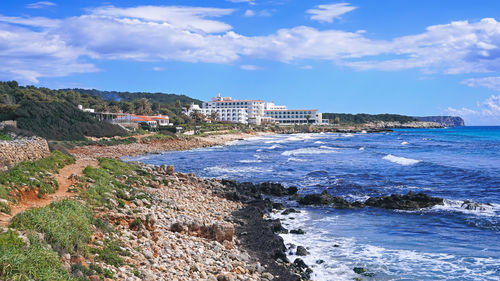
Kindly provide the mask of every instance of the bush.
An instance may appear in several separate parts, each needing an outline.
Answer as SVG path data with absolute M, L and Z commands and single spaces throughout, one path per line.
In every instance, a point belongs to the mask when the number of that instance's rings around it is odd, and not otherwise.
M 39 232 L 45 234 L 45 240 L 58 250 L 64 250 L 70 253 L 84 253 L 92 235 L 91 225 L 93 218 L 93 214 L 91 210 L 74 200 L 67 199 L 59 202 L 54 202 L 44 208 L 32 209 L 28 210 L 23 213 L 16 215 L 12 220 L 11 227 L 22 230 L 30 230 Z
M 26 101 L 15 111 L 16 119 L 19 128 L 30 131 L 39 136 L 53 140 L 84 140 L 85 136 L 102 137 L 123 136 L 127 134 L 126 130 L 116 125 L 105 122 L 100 122 L 95 119 L 88 113 L 81 111 L 73 104 L 66 102 L 44 102 Z
M 32 236 L 30 238 L 30 247 L 26 246 L 21 238 L 19 238 L 16 232 L 11 230 L 0 235 L 0 280 L 26 280 L 55 281 L 76 280 L 62 266 L 59 257 L 56 252 L 44 248 L 39 240 Z
M 74 158 L 59 151 L 53 151 L 50 156 L 33 162 L 22 162 L 16 165 L 7 173 L 0 174 L 0 198 L 4 198 L 7 199 L 11 193 L 21 186 L 27 186 L 31 189 L 38 190 L 38 196 L 41 197 L 45 194 L 54 192 L 58 187 L 57 181 L 55 179 L 50 173 L 56 173 L 61 168 L 69 164 L 74 163 Z

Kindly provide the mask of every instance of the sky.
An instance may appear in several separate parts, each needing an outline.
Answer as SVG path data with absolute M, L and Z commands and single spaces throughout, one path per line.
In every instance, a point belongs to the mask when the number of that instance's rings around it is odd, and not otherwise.
M 262 99 L 295 108 L 316 108 L 323 112 L 368 113 L 395 113 L 415 116 L 450 115 L 463 117 L 468 125 L 500 125 L 500 1 L 398 0 L 309 1 L 299 0 L 205 0 L 163 1 L 159 0 L 83 1 L 43 1 L 1 0 L 0 5 L 0 81 L 16 80 L 21 84 L 52 88 L 92 88 L 104 90 L 160 92 L 183 94 L 206 101 L 218 93 L 240 99 Z

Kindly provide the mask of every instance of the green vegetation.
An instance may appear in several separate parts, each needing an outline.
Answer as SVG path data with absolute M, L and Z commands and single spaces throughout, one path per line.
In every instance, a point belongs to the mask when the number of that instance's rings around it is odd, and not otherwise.
M 111 146 L 123 144 L 127 144 L 136 143 L 137 139 L 133 137 L 129 137 L 127 138 L 120 138 L 102 139 L 95 141 L 86 139 L 81 141 L 71 141 L 53 142 L 56 143 L 61 144 L 64 148 L 68 148 L 69 149 L 79 146 L 89 146 L 93 145 L 102 146 Z
M 109 137 L 118 135 L 122 136 L 127 133 L 121 127 L 104 122 L 99 122 L 88 113 L 78 110 L 77 106 L 81 105 L 85 108 L 92 108 L 99 112 L 123 112 L 143 115 L 158 114 L 168 115 L 175 125 L 193 123 L 191 118 L 182 114 L 182 108 L 193 102 L 201 105 L 201 101 L 183 95 L 156 93 L 109 92 L 94 90 L 76 89 L 54 90 L 29 86 L 19 86 L 15 80 L 7 82 L 0 82 L 0 121 L 7 120 L 17 120 L 19 129 L 29 131 L 37 135 L 53 140 L 84 140 L 84 136 Z
M 11 140 L 11 137 L 8 135 L 1 132 L 0 133 L 0 141 L 7 141 Z
M 58 187 L 57 181 L 55 179 L 52 175 L 52 173 L 56 173 L 59 169 L 69 164 L 74 163 L 74 158 L 59 151 L 53 151 L 50 156 L 33 162 L 23 162 L 18 164 L 6 173 L 0 174 L 0 198 L 16 200 L 15 195 L 19 196 L 20 188 L 27 185 L 32 190 L 38 190 L 38 196 L 41 197 L 46 194 L 54 192 Z
M 97 254 L 97 259 L 111 265 L 119 267 L 124 265 L 124 259 L 120 256 L 129 256 L 130 254 L 129 252 L 122 249 L 122 245 L 116 241 L 106 239 L 102 248 L 91 248 L 92 253 Z
M 381 121 L 386 122 L 397 122 L 406 123 L 410 122 L 417 121 L 414 117 L 407 116 L 394 114 L 379 114 L 375 115 L 367 114 L 356 114 L 334 113 L 323 113 L 322 115 L 323 119 L 329 119 L 330 123 L 337 124 L 363 124 L 371 122 L 377 122 Z
M 85 253 L 92 234 L 91 224 L 93 218 L 93 214 L 91 210 L 75 200 L 65 200 L 58 202 L 52 202 L 49 206 L 42 208 L 28 210 L 15 216 L 10 226 L 20 230 L 27 230 L 36 231 L 45 234 L 46 241 L 52 245 L 57 250 L 61 251 L 63 250 L 69 253 Z
M 30 245 L 26 245 L 24 241 L 18 235 L 15 231 L 9 230 L 8 232 L 0 234 L 0 280 L 17 280 L 21 281 L 38 280 L 42 281 L 75 280 L 62 266 L 59 257 L 56 252 L 43 247 L 42 243 L 33 235 L 29 237 Z
M 123 256 L 130 256 L 130 252 L 124 249 L 120 241 L 105 237 L 102 244 L 96 243 L 91 244 L 93 233 L 97 231 L 107 234 L 114 232 L 113 228 L 105 218 L 94 218 L 94 208 L 101 210 L 105 207 L 118 210 L 125 205 L 124 200 L 131 201 L 148 198 L 148 195 L 133 186 L 145 184 L 144 179 L 147 175 L 138 176 L 137 166 L 116 160 L 103 158 L 99 160 L 100 168 L 86 167 L 78 189 L 81 200 L 69 199 L 52 203 L 46 207 L 31 209 L 17 215 L 12 219 L 9 232 L 0 234 L 0 280 L 84 280 L 91 275 L 98 275 L 102 278 L 113 278 L 113 272 L 90 262 L 88 266 L 81 264 L 71 264 L 71 272 L 64 269 L 59 255 L 66 253 L 76 256 L 92 257 L 101 262 L 118 267 L 125 265 Z M 56 150 L 50 157 L 31 163 L 21 163 L 13 169 L 23 167 L 28 173 L 20 176 L 18 172 L 3 174 L 2 179 L 10 185 L 0 187 L 9 187 L 15 182 L 26 182 L 25 177 L 29 175 L 38 174 L 42 177 L 48 177 L 47 171 L 55 171 L 65 165 L 72 162 L 72 158 Z M 29 234 L 29 245 L 26 238 L 20 238 L 18 231 Z M 74 278 L 82 273 L 84 277 Z M 4 191 L 5 196 L 10 194 Z M 140 271 L 136 272 L 140 277 Z

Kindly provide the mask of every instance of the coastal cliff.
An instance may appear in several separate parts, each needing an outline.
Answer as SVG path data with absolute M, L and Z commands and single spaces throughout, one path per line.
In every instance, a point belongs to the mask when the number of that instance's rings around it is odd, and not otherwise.
M 427 116 L 425 117 L 415 117 L 417 120 L 425 122 L 435 122 L 441 124 L 442 126 L 449 127 L 465 126 L 465 122 L 464 121 L 461 117 L 449 116 Z

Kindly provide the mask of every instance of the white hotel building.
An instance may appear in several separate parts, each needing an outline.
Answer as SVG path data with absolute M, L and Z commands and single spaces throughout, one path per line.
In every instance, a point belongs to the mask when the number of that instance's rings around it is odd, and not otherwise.
M 322 121 L 322 114 L 315 109 L 305 110 L 299 110 L 289 109 L 285 106 L 280 106 L 261 100 L 234 100 L 230 97 L 221 97 L 220 93 L 218 96 L 213 98 L 211 102 L 204 102 L 201 107 L 195 104 L 191 104 L 190 108 L 183 112 L 188 115 L 197 110 L 206 116 L 210 116 L 213 112 L 217 112 L 217 119 L 220 121 L 227 121 L 237 123 L 250 124 L 254 124 L 258 125 L 266 123 L 293 124 L 327 124 L 329 120 Z

